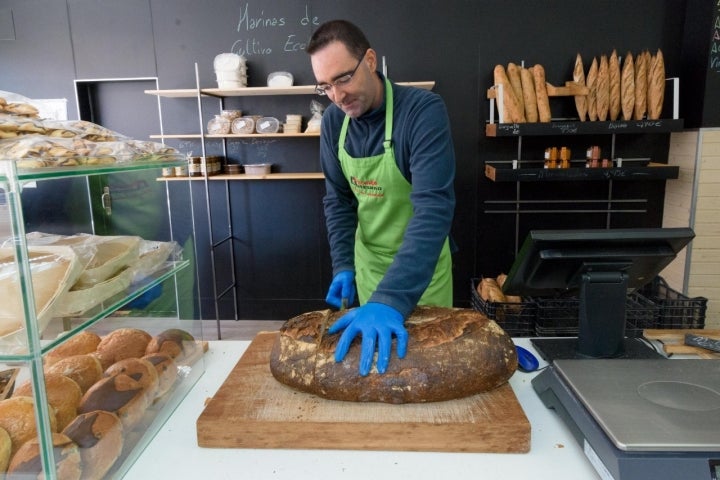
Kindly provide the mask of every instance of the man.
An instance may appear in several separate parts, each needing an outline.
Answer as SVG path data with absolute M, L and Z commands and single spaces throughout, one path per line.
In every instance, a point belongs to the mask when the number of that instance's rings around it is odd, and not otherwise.
M 336 20 L 320 25 L 307 46 L 319 94 L 328 96 L 332 102 L 323 115 L 321 131 L 321 164 L 327 181 L 324 203 L 334 276 L 325 301 L 338 308 L 354 303 L 356 287 L 360 306 L 342 317 L 327 330 L 332 334 L 344 329 L 335 352 L 336 361 L 343 361 L 353 339 L 360 333 L 362 342 L 359 370 L 362 376 L 369 374 L 377 346 L 377 371 L 384 374 L 389 363 L 394 334 L 398 358 L 403 358 L 407 348 L 407 332 L 403 323 L 417 304 L 452 306 L 452 280 L 449 236 L 455 202 L 454 190 L 455 160 L 446 108 L 441 98 L 430 91 L 393 84 L 379 72 L 377 55 L 360 29 L 348 21 Z

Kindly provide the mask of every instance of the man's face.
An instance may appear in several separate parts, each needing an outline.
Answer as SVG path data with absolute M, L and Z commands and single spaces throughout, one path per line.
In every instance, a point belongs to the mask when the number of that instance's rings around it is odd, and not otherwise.
M 353 57 L 342 42 L 333 42 L 311 56 L 311 62 L 314 74 L 318 85 L 327 85 L 332 86 L 325 91 L 328 97 L 351 118 L 358 117 L 380 104 L 375 73 L 375 52 L 369 48 L 361 60 Z M 347 75 L 352 75 L 347 82 Z

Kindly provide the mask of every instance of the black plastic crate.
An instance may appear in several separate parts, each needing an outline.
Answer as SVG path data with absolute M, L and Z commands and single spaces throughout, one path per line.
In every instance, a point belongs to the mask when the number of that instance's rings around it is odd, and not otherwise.
M 533 299 L 537 306 L 537 317 L 535 325 L 535 332 L 538 337 L 558 337 L 577 336 L 578 332 L 580 299 L 576 296 L 551 298 L 545 297 L 534 297 Z M 626 317 L 625 336 L 633 338 L 641 337 L 645 329 L 654 328 L 658 313 L 658 307 L 652 302 L 635 294 L 630 294 L 626 300 Z
M 473 308 L 493 320 L 507 332 L 510 336 L 517 337 L 530 337 L 535 335 L 536 305 L 530 299 L 522 298 L 522 302 L 518 303 L 514 302 L 490 302 L 483 299 L 477 290 L 480 280 L 474 277 L 471 281 L 471 303 Z
M 707 306 L 707 299 L 703 297 L 689 297 L 671 288 L 661 276 L 656 276 L 650 283 L 639 289 L 639 293 L 658 306 L 658 313 L 655 328 L 662 329 L 704 329 L 705 321 Z

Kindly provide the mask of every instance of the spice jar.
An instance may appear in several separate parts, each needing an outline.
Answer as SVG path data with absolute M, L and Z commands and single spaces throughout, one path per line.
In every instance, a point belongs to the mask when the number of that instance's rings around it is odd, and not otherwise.
M 198 177 L 202 176 L 202 161 L 201 157 L 190 157 L 188 167 L 188 173 L 190 177 Z

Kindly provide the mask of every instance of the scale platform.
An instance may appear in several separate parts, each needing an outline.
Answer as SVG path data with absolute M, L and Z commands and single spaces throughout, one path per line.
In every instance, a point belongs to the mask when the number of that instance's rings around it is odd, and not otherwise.
M 720 361 L 685 359 L 562 359 L 556 361 L 532 380 L 533 388 L 547 407 L 555 410 L 565 422 L 602 479 L 626 480 L 635 479 L 672 480 L 720 480 Z

